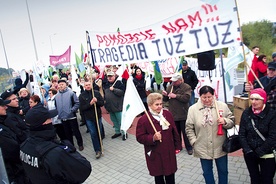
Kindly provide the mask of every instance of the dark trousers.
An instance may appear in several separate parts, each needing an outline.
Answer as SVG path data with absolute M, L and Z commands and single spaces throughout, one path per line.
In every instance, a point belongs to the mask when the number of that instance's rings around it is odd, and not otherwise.
M 244 157 L 249 173 L 251 181 L 251 184 L 273 184 L 273 178 L 275 174 L 275 160 L 276 159 L 272 158 L 263 159 L 256 156 L 255 157 L 244 155 Z
M 171 85 L 171 82 L 163 82 L 164 91 L 165 90 L 167 90 L 167 84 L 170 83 Z
M 155 178 L 155 184 L 175 184 L 175 174 L 172 174 L 167 176 L 161 175 L 162 176 L 157 176 L 153 177 Z
M 178 131 L 178 135 L 179 133 L 181 143 L 182 143 L 182 139 L 181 132 L 182 132 L 184 140 L 184 142 L 186 150 L 192 150 L 192 147 L 186 134 L 185 128 L 186 120 L 182 120 L 180 121 L 175 121 L 175 124 Z
M 151 87 L 154 92 L 154 82 L 156 82 L 154 77 L 152 78 L 151 79 Z M 157 90 L 160 90 L 160 84 L 157 84 Z
M 63 124 L 56 124 L 54 125 L 56 133 L 60 139 L 60 140 L 64 140 L 67 139 L 64 129 Z
M 64 121 L 62 119 L 62 123 L 64 128 L 65 134 L 68 140 L 74 145 L 73 136 L 74 134 L 75 136 L 76 137 L 78 146 L 83 146 L 83 140 L 80 132 L 79 127 L 77 120 L 77 118 L 73 119 L 72 119 Z

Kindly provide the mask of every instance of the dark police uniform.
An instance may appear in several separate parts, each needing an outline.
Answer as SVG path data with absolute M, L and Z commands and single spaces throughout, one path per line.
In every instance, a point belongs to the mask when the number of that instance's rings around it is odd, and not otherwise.
M 8 177 L 10 183 L 14 182 L 20 184 L 27 183 L 25 176 L 24 170 L 19 158 L 20 145 L 19 144 L 16 137 L 15 133 L 10 130 L 9 128 L 4 125 L 2 121 L 4 117 L 2 115 L 0 118 L 0 145 L 5 165 L 6 170 Z
M 20 151 L 20 158 L 27 175 L 33 184 L 43 184 L 66 183 L 81 183 L 85 181 L 91 172 L 91 166 L 89 162 L 82 156 L 77 152 L 73 145 L 72 146 L 68 141 L 67 144 L 56 143 L 50 139 L 55 136 L 54 130 L 44 130 L 42 131 L 32 132 L 36 136 L 32 136 L 25 141 L 21 146 Z
M 49 120 L 57 115 L 57 110 L 53 110 L 49 111 L 40 103 L 33 107 L 27 112 L 26 117 L 26 122 L 30 127 L 30 137 L 25 140 L 21 145 L 20 150 L 20 158 L 27 176 L 33 184 L 53 184 L 58 183 L 75 184 L 84 182 L 89 176 L 91 172 L 91 165 L 89 161 L 84 157 L 76 151 L 75 147 L 68 141 L 61 142 L 56 140 L 56 134 L 54 128 L 52 124 Z

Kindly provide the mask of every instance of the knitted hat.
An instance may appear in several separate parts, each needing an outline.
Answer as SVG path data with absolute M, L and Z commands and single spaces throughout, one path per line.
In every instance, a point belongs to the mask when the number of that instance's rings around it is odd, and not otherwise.
M 267 100 L 267 95 L 265 91 L 261 88 L 256 88 L 258 89 L 254 89 L 251 91 L 250 92 L 251 96 L 250 94 L 250 98 L 254 98 L 263 100 L 265 104 Z

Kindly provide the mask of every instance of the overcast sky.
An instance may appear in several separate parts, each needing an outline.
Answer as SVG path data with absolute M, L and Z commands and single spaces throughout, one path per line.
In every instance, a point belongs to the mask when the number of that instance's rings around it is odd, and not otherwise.
M 87 48 L 85 31 L 102 31 L 109 32 L 116 31 L 119 26 L 122 32 L 147 26 L 158 22 L 172 16 L 197 3 L 199 0 L 46 0 L 28 0 L 28 4 L 36 47 L 38 59 L 49 66 L 49 55 L 62 55 L 71 44 L 72 49 L 71 58 L 73 61 L 74 52 L 80 53 L 81 42 Z M 17 70 L 27 69 L 28 70 L 32 68 L 32 64 L 36 59 L 36 57 L 28 15 L 26 0 L 0 0 L 0 28 L 4 42 L 1 39 L 0 50 L 0 66 L 7 69 L 6 55 L 10 68 Z M 270 20 L 268 21 L 276 22 L 275 0 L 264 0 L 260 1 L 256 0 L 249 1 L 241 0 L 237 0 L 241 25 L 250 21 Z M 3 43 L 5 44 L 6 56 L 3 47 Z

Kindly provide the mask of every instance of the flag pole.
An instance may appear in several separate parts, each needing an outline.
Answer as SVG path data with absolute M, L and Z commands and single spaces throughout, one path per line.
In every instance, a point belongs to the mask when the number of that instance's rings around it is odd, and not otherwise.
M 245 51 L 243 41 L 242 32 L 240 22 L 239 12 L 238 11 L 237 0 L 235 0 L 235 5 L 236 5 L 235 9 L 237 13 L 238 21 L 240 35 L 242 47 L 243 54 L 244 60 L 244 64 L 246 75 L 246 80 L 248 84 L 248 72 L 246 66 L 249 68 L 256 80 L 261 87 L 263 89 L 264 89 L 263 85 L 261 83 L 255 73 L 252 69 L 248 64 L 246 60 L 245 53 Z
M 98 133 L 99 138 L 100 142 L 101 150 L 102 155 L 104 155 L 103 145 L 102 142 L 102 138 L 99 124 L 97 111 L 96 104 L 95 102 L 94 105 L 94 109 L 96 118 L 96 122 Z M 93 84 L 92 71 L 90 68 L 90 77 L 91 85 L 92 99 L 95 97 Z
M 88 55 L 86 56 L 88 56 L 87 60 L 88 58 L 87 63 L 91 64 L 90 61 L 90 51 L 88 37 L 88 33 L 89 35 L 88 31 L 86 31 L 86 35 L 87 45 L 87 49 Z
M 89 33 L 87 30 L 86 32 L 87 44 L 89 44 L 90 53 L 91 55 L 91 59 L 92 63 L 91 63 L 94 69 L 95 64 L 95 61 L 93 56 L 91 43 Z
M 91 64 L 90 61 L 89 57 L 89 53 L 88 56 L 88 64 L 89 62 L 90 64 L 90 73 L 91 88 L 92 96 L 92 100 L 95 97 L 93 84 L 92 73 L 92 68 L 94 68 L 94 60 L 92 52 L 92 48 L 91 46 L 89 33 L 90 32 L 86 31 L 87 47 L 88 52 L 89 52 L 89 48 L 90 49 L 91 59 L 92 63 Z M 104 153 L 102 141 L 101 133 L 99 125 L 98 116 L 97 112 L 96 103 L 94 105 L 95 114 L 96 118 L 96 122 L 97 126 L 98 134 L 100 142 L 101 150 L 102 155 L 104 155 Z
M 172 89 L 171 87 L 170 93 L 174 92 L 173 91 L 174 86 L 172 84 Z M 168 98 L 171 99 L 171 97 Z
M 222 74 L 223 83 L 224 99 L 225 103 L 227 103 L 226 91 L 225 86 L 225 75 L 224 77 L 225 72 L 223 63 L 222 50 L 223 49 L 218 50 L 220 51 L 220 58 L 221 62 Z
M 147 111 L 146 110 L 144 111 L 151 125 L 154 130 L 155 133 L 157 133 L 157 131 L 149 115 Z M 162 140 L 159 141 L 162 142 Z

